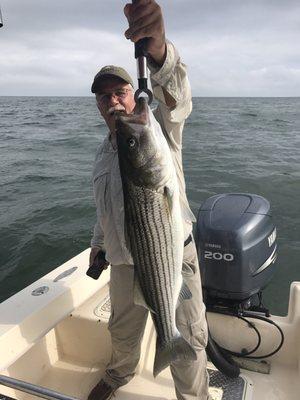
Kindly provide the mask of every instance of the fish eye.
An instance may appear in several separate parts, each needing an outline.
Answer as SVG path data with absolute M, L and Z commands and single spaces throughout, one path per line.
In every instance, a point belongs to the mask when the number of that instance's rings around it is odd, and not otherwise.
M 128 143 L 129 148 L 133 149 L 136 145 L 136 139 L 133 137 L 129 138 L 127 141 L 127 145 Z

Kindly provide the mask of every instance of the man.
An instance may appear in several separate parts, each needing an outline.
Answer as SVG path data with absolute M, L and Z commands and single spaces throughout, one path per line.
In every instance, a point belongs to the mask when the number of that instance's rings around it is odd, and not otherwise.
M 103 378 L 90 393 L 88 400 L 109 400 L 117 388 L 129 382 L 132 378 L 140 356 L 140 347 L 148 312 L 144 307 L 134 304 L 133 281 L 133 263 L 131 255 L 126 247 L 124 231 L 124 210 L 121 177 L 119 170 L 115 128 L 114 110 L 124 110 L 128 114 L 132 112 L 135 106 L 132 78 L 121 67 L 105 66 L 95 77 L 91 90 L 96 96 L 97 105 L 109 129 L 109 134 L 97 151 L 93 178 L 95 199 L 97 210 L 97 219 L 91 244 L 90 266 L 101 249 L 111 267 L 110 293 L 111 301 L 111 314 L 109 325 L 112 341 L 112 356 Z M 159 104 L 154 114 L 160 124 L 171 149 L 179 182 L 185 232 L 185 243 L 182 276 L 192 293 L 192 298 L 181 303 L 177 310 L 176 323 L 180 332 L 193 346 L 197 353 L 197 361 L 179 361 L 172 363 L 170 367 L 175 386 L 177 400 L 206 400 L 208 396 L 208 381 L 206 369 L 206 357 L 205 348 L 207 340 L 207 329 L 205 317 L 205 308 L 203 304 L 196 248 L 191 234 L 193 216 L 186 199 L 184 178 L 182 168 L 182 132 L 184 123 L 191 111 L 191 94 L 185 66 L 181 63 L 177 51 L 171 43 L 166 41 L 162 13 L 160 8 L 154 0 L 141 0 L 132 4 L 126 4 L 124 11 L 129 23 L 129 28 L 124 35 L 134 42 L 148 36 L 148 64 L 154 96 Z

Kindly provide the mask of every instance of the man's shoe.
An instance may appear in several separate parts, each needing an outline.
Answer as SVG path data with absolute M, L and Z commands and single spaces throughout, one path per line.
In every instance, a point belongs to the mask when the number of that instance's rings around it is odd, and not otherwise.
M 102 379 L 101 379 L 97 385 L 93 388 L 88 397 L 88 400 L 107 400 L 111 399 L 114 394 L 116 390 L 109 385 Z

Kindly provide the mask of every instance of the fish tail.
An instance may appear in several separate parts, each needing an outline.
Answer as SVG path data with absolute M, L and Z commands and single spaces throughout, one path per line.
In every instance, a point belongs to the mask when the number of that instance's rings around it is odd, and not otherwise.
M 197 355 L 195 349 L 180 335 L 173 338 L 170 342 L 163 345 L 160 344 L 158 340 L 156 343 L 156 351 L 154 363 L 153 372 L 154 378 L 163 370 L 171 364 L 172 362 L 180 360 L 191 361 L 197 359 Z

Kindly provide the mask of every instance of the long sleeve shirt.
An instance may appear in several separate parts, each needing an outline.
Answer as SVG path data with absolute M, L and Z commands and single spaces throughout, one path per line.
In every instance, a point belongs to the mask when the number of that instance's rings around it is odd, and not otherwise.
M 167 55 L 164 63 L 159 69 L 149 61 L 150 76 L 154 97 L 158 102 L 158 106 L 153 112 L 160 125 L 170 147 L 178 179 L 180 194 L 180 200 L 185 237 L 187 238 L 192 230 L 192 222 L 196 220 L 189 207 L 185 191 L 185 183 L 182 164 L 182 134 L 185 121 L 192 109 L 191 92 L 185 65 L 181 62 L 178 53 L 172 43 L 167 42 Z M 108 135 L 99 147 L 96 153 L 93 175 L 93 185 L 97 216 L 97 221 L 94 228 L 94 232 L 91 242 L 91 246 L 97 246 L 106 252 L 106 258 L 112 265 L 133 264 L 133 260 L 125 242 L 124 219 L 125 219 L 122 187 L 117 150 L 113 149 Z M 163 89 L 171 95 L 176 103 L 172 109 L 166 105 Z

